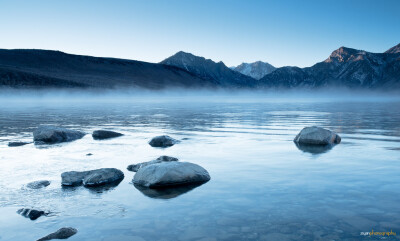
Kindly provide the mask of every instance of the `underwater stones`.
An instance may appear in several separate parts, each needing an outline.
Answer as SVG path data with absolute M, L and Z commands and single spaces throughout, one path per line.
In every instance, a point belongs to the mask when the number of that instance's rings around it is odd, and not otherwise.
M 55 232 L 48 235 L 37 240 L 38 241 L 45 241 L 55 239 L 66 239 L 76 234 L 77 233 L 77 229 L 70 227 L 64 227 L 62 228 L 61 228 Z
M 47 144 L 52 144 L 56 143 L 73 141 L 81 138 L 86 134 L 80 131 L 72 130 L 71 130 L 64 128 L 53 126 L 39 126 L 33 133 L 35 143 L 40 144 L 44 143 Z
M 328 145 L 339 144 L 341 141 L 341 137 L 337 134 L 335 132 L 319 127 L 314 126 L 310 127 L 307 127 L 303 128 L 299 134 L 295 137 L 294 142 L 299 143 L 297 144 L 312 145 Z
M 157 136 L 151 139 L 152 140 L 148 143 L 153 147 L 160 147 L 164 148 L 172 146 L 175 144 L 177 144 L 179 141 L 167 135 L 163 135 L 161 136 Z
M 160 188 L 174 186 L 185 185 L 199 183 L 204 183 L 210 180 L 210 176 L 208 172 L 202 167 L 196 164 L 191 163 L 187 162 L 178 162 L 175 161 L 171 162 L 162 162 L 146 166 L 139 169 L 136 173 L 132 181 L 136 185 L 137 185 L 149 188 Z
M 31 143 L 29 142 L 9 142 L 8 145 L 10 147 L 16 147 L 26 145 Z
M 161 156 L 156 159 L 148 162 L 145 162 L 136 164 L 132 164 L 127 167 L 128 170 L 133 172 L 137 172 L 140 168 L 150 165 L 162 162 L 165 162 L 178 161 L 178 158 L 167 156 Z
M 62 182 L 62 186 L 78 186 L 83 185 L 86 187 L 92 187 L 105 185 L 119 182 L 123 180 L 124 176 L 123 172 L 117 169 L 113 168 L 103 168 L 89 171 L 77 172 L 75 171 L 65 172 L 61 174 Z
M 124 135 L 122 134 L 117 132 L 105 130 L 97 130 L 92 133 L 92 135 L 93 139 L 97 140 L 101 140 L 106 139 L 118 137 Z
M 34 181 L 27 184 L 26 187 L 33 189 L 39 189 L 44 187 L 48 187 L 46 186 L 50 185 L 50 181 L 46 180 L 41 180 L 37 181 Z
M 31 220 L 35 220 L 39 218 L 41 216 L 47 214 L 44 211 L 32 209 L 26 208 L 22 208 L 17 211 L 17 213 L 25 217 L 30 219 Z

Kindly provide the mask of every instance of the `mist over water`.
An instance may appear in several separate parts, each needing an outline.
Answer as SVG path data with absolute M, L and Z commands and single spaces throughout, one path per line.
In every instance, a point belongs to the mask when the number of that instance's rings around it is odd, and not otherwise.
M 361 232 L 400 230 L 400 126 L 400 98 L 397 93 L 361 92 L 336 89 L 315 91 L 214 91 L 206 90 L 192 91 L 180 89 L 157 91 L 130 90 L 95 91 L 47 90 L 30 91 L 14 90 L 0 91 L 0 212 L 0 240 L 35 240 L 64 226 L 77 228 L 79 233 L 67 240 L 316 240 L 362 240 Z M 131 184 L 134 173 L 126 170 L 127 165 L 155 159 L 163 154 L 200 165 L 210 172 L 211 180 L 203 185 L 160 191 L 143 190 Z M 104 167 L 113 167 L 124 171 L 125 179 L 116 186 L 92 189 L 82 187 L 61 188 L 61 172 L 90 170 Z M 9 141 L 32 141 L 32 131 L 41 124 L 50 124 L 83 131 L 89 134 L 77 141 L 52 145 L 36 145 L 32 143 L 21 147 L 7 147 Z M 292 140 L 303 127 L 316 125 L 336 131 L 342 138 L 342 143 L 330 149 L 312 149 L 296 146 Z M 182 142 L 166 149 L 152 148 L 148 143 L 152 137 L 166 133 Z M 25 207 L 50 211 L 51 215 L 32 221 L 16 213 L 17 209 Z M 124 133 L 122 137 L 101 141 L 93 140 L 90 134 L 100 128 Z M 26 183 L 43 179 L 51 181 L 50 186 L 37 190 L 26 189 Z M 396 241 L 397 236 L 386 239 Z
M 68 89 L 37 89 L 33 90 L 21 89 L 11 89 L 0 89 L 0 103 L 20 103 L 34 102 L 53 103 L 92 102 L 127 102 L 131 101 L 138 102 L 169 102 L 185 100 L 192 102 L 274 102 L 292 102 L 290 101 L 313 102 L 319 101 L 328 102 L 343 102 L 352 101 L 365 102 L 400 101 L 400 92 L 396 90 L 390 91 L 368 90 L 353 90 L 342 88 L 308 89 L 285 90 L 279 89 L 257 90 L 223 89 L 167 89 L 159 90 L 137 89 Z

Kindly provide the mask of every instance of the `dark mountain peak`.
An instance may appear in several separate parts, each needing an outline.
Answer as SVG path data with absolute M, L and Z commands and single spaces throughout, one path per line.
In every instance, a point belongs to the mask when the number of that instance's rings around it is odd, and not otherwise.
M 392 54 L 396 53 L 400 53 L 400 42 L 399 44 L 391 48 L 384 53 L 387 53 Z
M 201 78 L 213 81 L 217 83 L 222 86 L 230 86 L 241 87 L 246 86 L 246 87 L 254 85 L 254 79 L 244 75 L 232 70 L 225 65 L 222 61 L 216 62 L 210 59 L 193 55 L 193 54 L 180 51 L 174 55 L 164 60 L 160 63 L 165 65 L 174 66 L 185 70 Z

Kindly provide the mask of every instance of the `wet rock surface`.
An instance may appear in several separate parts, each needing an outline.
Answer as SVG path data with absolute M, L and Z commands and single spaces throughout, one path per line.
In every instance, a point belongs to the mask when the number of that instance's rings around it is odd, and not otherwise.
M 8 145 L 10 147 L 17 147 L 25 145 L 30 144 L 30 142 L 9 142 Z
M 34 181 L 27 184 L 26 187 L 30 188 L 31 189 L 39 189 L 44 187 L 48 187 L 46 186 L 50 185 L 50 181 L 46 180 L 40 180 L 38 181 Z
M 43 215 L 47 215 L 44 211 L 38 210 L 27 208 L 22 208 L 17 211 L 17 213 L 25 217 L 30 219 L 31 220 L 35 220 L 42 216 Z
M 61 228 L 55 232 L 48 235 L 37 240 L 38 241 L 44 241 L 56 239 L 66 239 L 76 234 L 77 233 L 77 229 L 70 227 L 64 227 L 62 228 Z
M 163 135 L 161 136 L 157 136 L 151 139 L 152 140 L 148 143 L 153 147 L 160 147 L 164 148 L 172 146 L 178 143 L 179 143 L 179 141 L 167 135 Z
M 85 134 L 84 132 L 53 126 L 39 126 L 33 133 L 34 138 L 34 142 L 37 144 L 51 144 L 65 142 L 73 141 L 82 138 Z
M 334 132 L 320 127 L 314 126 L 310 127 L 307 127 L 303 128 L 299 134 L 295 137 L 294 142 L 301 144 L 308 145 L 328 145 L 339 144 L 341 141 L 341 137 L 337 134 Z
M 187 162 L 161 162 L 144 167 L 139 169 L 136 173 L 133 179 L 133 183 L 140 186 L 151 188 L 159 188 L 192 184 L 199 183 L 204 183 L 210 180 L 210 176 L 208 172 L 203 168 L 199 165 Z
M 105 185 L 114 183 L 118 183 L 123 180 L 124 176 L 123 172 L 117 169 L 113 168 L 103 168 L 89 171 L 77 172 L 75 171 L 65 172 L 61 174 L 62 182 L 62 186 L 78 186 L 83 185 L 87 187 L 92 187 Z
M 97 130 L 92 133 L 92 135 L 93 139 L 97 140 L 101 140 L 106 139 L 118 137 L 122 136 L 123 134 L 117 132 L 106 130 Z
M 161 156 L 156 159 L 148 162 L 146 162 L 135 164 L 129 165 L 127 168 L 129 171 L 136 172 L 141 168 L 146 166 L 158 163 L 165 162 L 178 161 L 179 159 L 174 157 L 166 156 Z

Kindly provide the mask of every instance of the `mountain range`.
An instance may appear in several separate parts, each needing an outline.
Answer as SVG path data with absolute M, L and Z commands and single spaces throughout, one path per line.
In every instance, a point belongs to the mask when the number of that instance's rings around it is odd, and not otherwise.
M 275 69 L 272 65 L 258 61 L 254 63 L 245 63 L 233 68 L 229 68 L 222 62 L 218 62 L 181 51 L 159 63 L 149 63 L 140 61 L 112 58 L 104 58 L 69 54 L 58 51 L 23 49 L 10 50 L 0 49 L 0 86 L 7 87 L 30 88 L 58 88 L 62 87 L 87 88 L 123 88 L 127 87 L 136 88 L 159 89 L 173 87 L 196 88 L 319 88 L 331 86 L 353 88 L 384 89 L 400 89 L 400 43 L 383 53 L 375 53 L 343 47 L 333 51 L 327 59 L 310 67 L 303 68 L 287 66 Z

